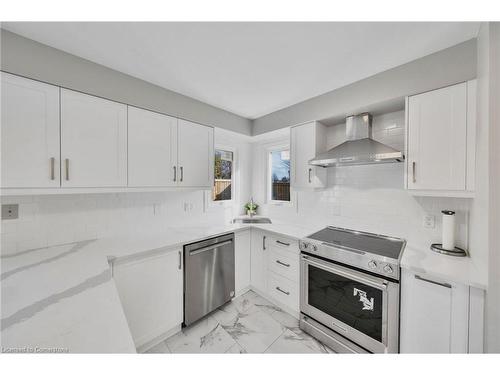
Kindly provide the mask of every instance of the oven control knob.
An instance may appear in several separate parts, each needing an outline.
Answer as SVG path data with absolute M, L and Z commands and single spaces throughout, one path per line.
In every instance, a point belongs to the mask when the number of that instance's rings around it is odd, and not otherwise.
M 371 260 L 370 262 L 369 260 L 368 267 L 371 269 L 376 269 L 377 267 L 377 263 L 373 260 Z
M 310 245 L 310 246 L 313 251 L 317 251 L 317 246 L 313 244 Z
M 393 272 L 393 268 L 389 265 L 385 265 L 383 268 L 384 272 L 389 273 L 387 274 L 392 274 Z

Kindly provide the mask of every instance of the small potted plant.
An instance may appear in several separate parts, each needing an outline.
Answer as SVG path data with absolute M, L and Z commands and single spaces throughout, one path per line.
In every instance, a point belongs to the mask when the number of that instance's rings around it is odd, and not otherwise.
M 248 216 L 254 216 L 257 212 L 257 210 L 259 206 L 252 201 L 254 200 L 251 200 L 251 201 L 245 204 L 244 207 Z

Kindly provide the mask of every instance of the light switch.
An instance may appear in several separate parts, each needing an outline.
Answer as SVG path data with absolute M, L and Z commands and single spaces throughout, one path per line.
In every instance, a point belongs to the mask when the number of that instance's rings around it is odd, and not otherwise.
M 2 205 L 2 220 L 7 220 L 18 219 L 18 213 L 19 205 L 17 204 L 6 204 Z

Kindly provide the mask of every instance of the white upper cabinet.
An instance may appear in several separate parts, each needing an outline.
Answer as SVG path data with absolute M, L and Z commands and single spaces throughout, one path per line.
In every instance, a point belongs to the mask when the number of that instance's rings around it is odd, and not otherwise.
M 475 81 L 471 81 L 408 97 L 407 106 L 407 185 L 409 190 L 416 190 L 462 192 L 473 190 L 475 155 Z
M 325 126 L 316 121 L 301 125 L 291 128 L 291 185 L 294 188 L 318 188 L 325 187 L 327 183 L 327 172 L 326 168 L 309 165 L 308 161 L 312 159 L 318 154 L 326 151 L 326 133 Z
M 177 177 L 177 118 L 129 106 L 128 109 L 128 185 L 132 187 L 152 187 L 175 186 Z
M 213 128 L 184 120 L 178 119 L 178 164 L 177 179 L 179 186 L 192 187 L 211 187 L 213 183 L 214 138 Z
M 69 90 L 61 89 L 61 153 L 62 187 L 125 187 L 127 183 L 127 106 L 111 101 Z
M 1 73 L 1 176 L 2 188 L 24 188 L 28 187 L 45 188 L 60 186 L 60 171 L 59 164 L 60 156 L 59 133 L 59 88 L 36 81 L 23 78 L 5 73 Z
M 37 194 L 44 194 L 43 188 L 58 188 L 62 194 L 69 191 L 84 192 L 90 188 L 102 188 L 106 191 L 120 190 L 128 187 L 139 188 L 183 187 L 209 188 L 213 185 L 214 129 L 210 127 L 145 110 L 86 94 L 1 72 L 1 186 L 5 195 L 31 194 L 35 188 Z M 81 188 L 70 190 L 65 188 Z

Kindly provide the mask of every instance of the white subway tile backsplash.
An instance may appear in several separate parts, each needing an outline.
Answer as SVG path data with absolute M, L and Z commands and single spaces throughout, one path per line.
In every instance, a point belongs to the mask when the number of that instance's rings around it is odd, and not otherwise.
M 216 207 L 207 214 L 204 213 L 203 191 L 183 192 L 137 193 L 72 195 L 56 196 L 8 197 L 2 199 L 2 203 L 20 203 L 20 219 L 13 221 L 2 221 L 2 253 L 10 253 L 27 249 L 87 239 L 117 235 L 134 234 L 138 235 L 167 228 L 193 224 L 193 220 L 197 225 L 218 222 L 229 222 L 232 217 L 232 206 L 228 209 Z M 190 209 L 186 212 L 183 207 L 186 202 Z

